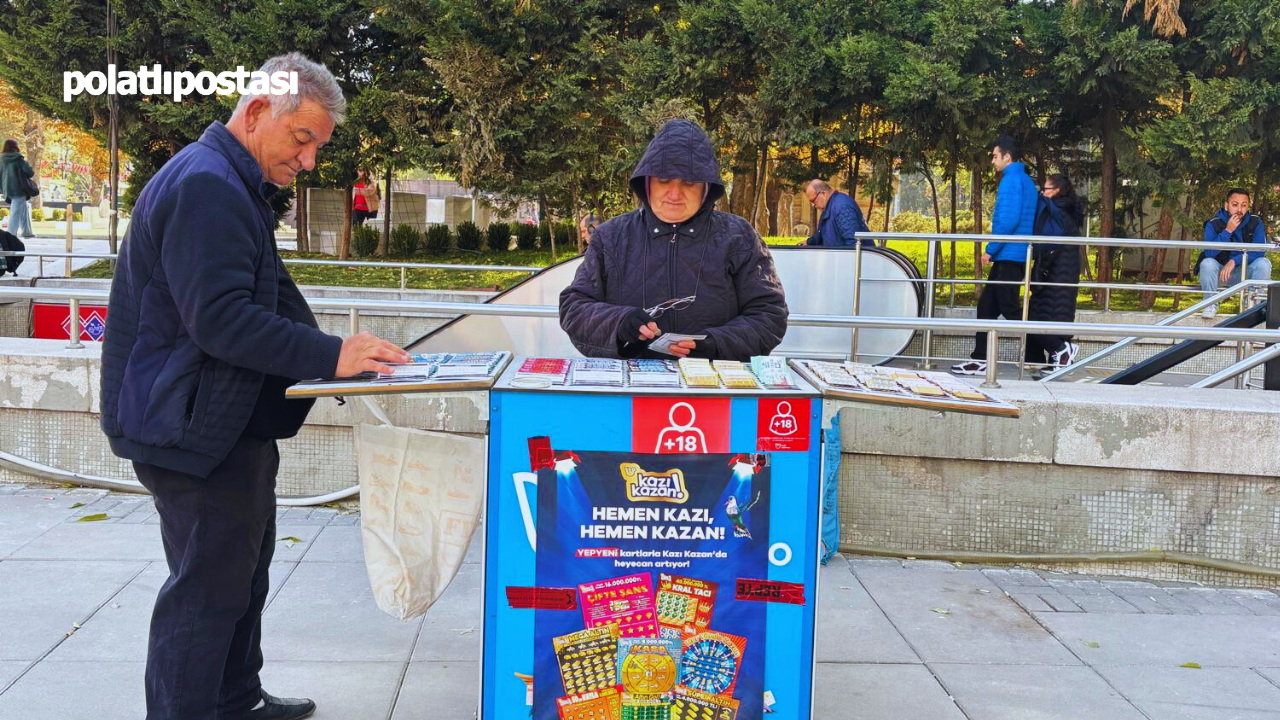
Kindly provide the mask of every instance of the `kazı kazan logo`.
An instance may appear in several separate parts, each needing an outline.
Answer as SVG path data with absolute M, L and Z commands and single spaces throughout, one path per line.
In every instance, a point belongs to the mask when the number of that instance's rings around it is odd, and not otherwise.
M 621 463 L 620 470 L 626 485 L 627 499 L 632 502 L 667 502 L 681 504 L 688 501 L 689 497 L 682 470 L 676 469 L 661 473 L 653 473 L 643 470 L 637 463 Z
M 213 72 L 163 71 L 158 63 L 149 68 L 140 65 L 136 72 L 129 70 L 117 71 L 116 64 L 107 65 L 107 72 L 93 71 L 86 74 L 78 71 L 64 71 L 64 102 L 70 102 L 76 96 L 84 92 L 94 95 L 171 95 L 176 102 L 193 93 L 204 95 L 229 95 L 233 93 L 260 95 L 271 95 L 297 94 L 297 72 L 278 71 L 269 74 L 256 70 L 250 71 L 239 65 L 235 71 Z

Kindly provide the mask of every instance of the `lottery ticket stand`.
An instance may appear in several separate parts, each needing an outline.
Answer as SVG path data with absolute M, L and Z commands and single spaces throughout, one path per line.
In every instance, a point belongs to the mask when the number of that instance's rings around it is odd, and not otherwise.
M 490 720 L 701 718 L 803 720 L 811 718 L 820 495 L 820 394 L 799 377 L 788 390 L 589 388 L 521 388 L 512 383 L 522 359 L 516 359 L 490 392 L 489 482 L 486 508 L 481 719 Z

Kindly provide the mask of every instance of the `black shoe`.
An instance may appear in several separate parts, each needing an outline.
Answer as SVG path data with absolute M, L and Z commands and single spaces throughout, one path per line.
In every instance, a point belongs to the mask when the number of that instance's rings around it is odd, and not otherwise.
M 264 704 L 240 716 L 237 720 L 296 720 L 309 717 L 316 711 L 316 705 L 311 699 L 277 698 L 261 690 Z

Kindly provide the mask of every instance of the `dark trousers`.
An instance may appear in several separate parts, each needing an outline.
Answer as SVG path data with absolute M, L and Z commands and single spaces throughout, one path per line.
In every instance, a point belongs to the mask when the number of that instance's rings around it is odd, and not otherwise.
M 353 225 L 363 225 L 366 220 L 377 218 L 377 211 L 353 210 Z
M 980 293 L 977 305 L 977 319 L 995 319 L 1002 316 L 1007 320 L 1022 320 L 1020 296 L 1020 288 L 1016 285 L 985 285 Z M 987 280 L 1023 281 L 1026 268 L 1025 263 L 1004 261 L 997 261 L 992 263 Z M 971 358 L 977 360 L 987 360 L 987 332 L 977 332 L 975 346 Z
M 268 572 L 275 546 L 275 480 L 280 458 L 274 441 L 243 438 L 238 441 L 226 459 L 206 479 L 150 465 L 133 463 L 139 480 L 153 494 L 161 521 L 161 530 L 170 576 L 160 590 L 153 612 L 145 677 L 148 720 L 225 720 L 251 709 L 260 700 L 261 616 L 269 590 Z
M 1063 350 L 1068 342 L 1069 336 L 1049 335 L 1028 335 L 1025 357 L 1027 363 L 1044 364 L 1050 361 L 1053 355 Z

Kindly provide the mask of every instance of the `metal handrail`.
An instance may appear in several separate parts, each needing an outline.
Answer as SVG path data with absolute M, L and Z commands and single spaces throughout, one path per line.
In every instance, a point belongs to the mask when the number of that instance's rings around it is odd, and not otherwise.
M 418 262 L 397 262 L 311 259 L 307 258 L 281 258 L 284 264 L 353 267 L 373 267 L 423 269 L 482 270 L 510 272 L 533 273 L 539 272 L 547 268 L 534 266 L 517 266 L 474 264 L 424 263 Z M 0 257 L 25 257 L 114 260 L 118 259 L 118 255 L 110 253 L 95 253 L 23 251 L 0 251 Z
M 868 231 L 855 233 L 858 239 L 877 239 L 940 242 L 951 241 L 1010 242 L 1015 243 L 1121 247 L 1156 249 L 1163 248 L 1256 251 L 1264 248 L 1269 252 L 1280 251 L 1280 244 L 1270 242 L 1264 243 L 1224 243 L 1189 240 L 1179 240 L 1104 238 L 1069 236 L 1007 235 L 983 234 L 909 233 Z
M 1234 294 L 1255 286 L 1268 286 L 1276 281 L 1246 280 L 1238 284 L 1201 300 L 1189 307 L 1155 323 L 1159 326 L 1171 325 L 1194 314 L 1202 309 Z M 1041 382 L 1047 382 L 1071 373 L 1096 361 L 1104 358 L 1138 341 L 1140 337 L 1132 336 L 1123 339 L 1069 365 L 1058 369 L 1042 377 Z
M 1194 388 L 1208 388 L 1215 387 L 1231 379 L 1239 377 L 1256 367 L 1280 356 L 1280 345 L 1273 345 L 1240 361 L 1191 385 Z

